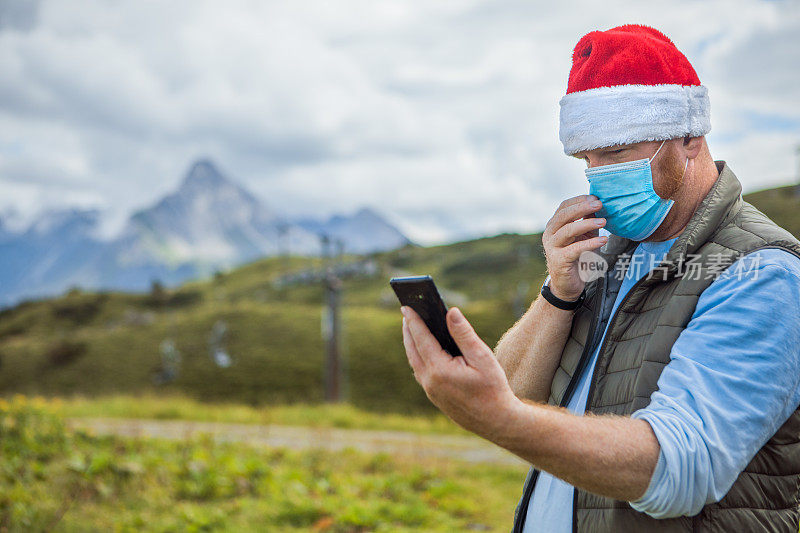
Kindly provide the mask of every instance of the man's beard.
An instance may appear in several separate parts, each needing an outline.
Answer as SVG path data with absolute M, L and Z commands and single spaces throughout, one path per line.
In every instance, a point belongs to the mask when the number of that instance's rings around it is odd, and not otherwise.
M 685 165 L 685 161 L 679 161 L 672 150 L 666 153 L 664 158 L 657 162 L 656 169 L 658 173 L 659 179 L 657 194 L 663 198 L 668 199 L 674 196 L 683 184 Z

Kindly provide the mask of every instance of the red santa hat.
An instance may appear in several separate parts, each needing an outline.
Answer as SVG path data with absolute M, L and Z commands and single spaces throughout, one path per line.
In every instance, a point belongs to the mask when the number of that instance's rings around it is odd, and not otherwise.
M 631 24 L 616 27 L 605 31 L 593 31 L 583 36 L 574 48 L 566 95 L 560 101 L 560 138 L 566 154 L 570 155 L 580 151 L 615 145 L 688 136 L 702 136 L 710 131 L 710 107 L 707 88 L 703 86 L 689 61 L 664 34 L 655 29 L 644 25 Z

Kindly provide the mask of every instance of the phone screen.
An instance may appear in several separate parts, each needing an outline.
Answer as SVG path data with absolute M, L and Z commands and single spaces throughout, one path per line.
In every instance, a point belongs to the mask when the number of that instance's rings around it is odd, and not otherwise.
M 449 332 L 446 322 L 446 315 L 447 309 L 431 277 L 427 275 L 423 276 L 397 277 L 391 279 L 390 283 L 401 304 L 411 307 L 423 320 L 443 348 L 454 357 L 462 355 L 458 347 Z

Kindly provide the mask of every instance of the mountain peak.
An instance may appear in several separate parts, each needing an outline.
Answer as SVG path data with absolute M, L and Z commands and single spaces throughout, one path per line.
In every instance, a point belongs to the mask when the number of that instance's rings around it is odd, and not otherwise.
M 383 221 L 383 217 L 380 215 L 373 209 L 369 207 L 361 207 L 352 217 L 360 220 L 371 219 L 379 220 Z
M 193 188 L 197 187 L 202 188 L 212 188 L 229 183 L 229 180 L 221 174 L 213 162 L 209 159 L 199 159 L 193 163 L 180 188 Z

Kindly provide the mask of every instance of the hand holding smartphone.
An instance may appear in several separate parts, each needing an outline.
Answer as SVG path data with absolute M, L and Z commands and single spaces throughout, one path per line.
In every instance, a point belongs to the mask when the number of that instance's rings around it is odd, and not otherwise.
M 397 296 L 401 304 L 411 307 L 423 320 L 443 349 L 455 357 L 462 355 L 447 327 L 446 320 L 447 309 L 430 275 L 423 276 L 397 277 L 390 279 L 390 284 Z

